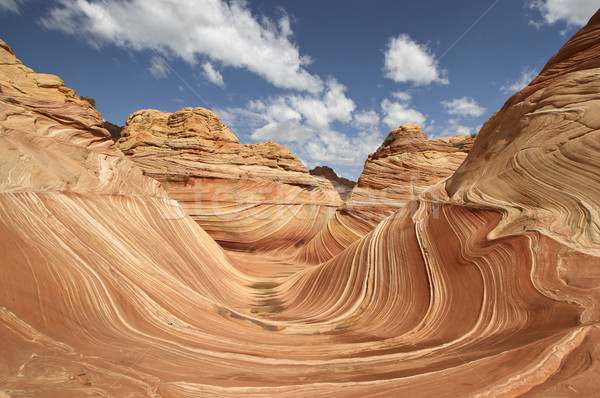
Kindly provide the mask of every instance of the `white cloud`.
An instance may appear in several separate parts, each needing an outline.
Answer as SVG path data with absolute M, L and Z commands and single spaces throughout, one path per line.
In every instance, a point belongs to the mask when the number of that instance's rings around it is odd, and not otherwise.
M 215 111 L 230 127 L 250 130 L 250 138 L 254 141 L 262 141 L 275 140 L 285 145 L 310 168 L 320 164 L 347 166 L 361 169 L 367 155 L 375 150 L 382 142 L 383 138 L 378 126 L 379 116 L 374 110 L 366 110 L 356 111 L 354 102 L 346 96 L 346 88 L 334 79 L 330 79 L 326 84 L 326 90 L 320 94 L 288 94 L 264 100 L 251 101 L 245 108 L 230 108 Z M 341 133 L 333 127 L 335 123 L 347 133 Z
M 443 70 L 438 70 L 438 62 L 433 54 L 431 54 L 426 46 L 419 44 L 411 39 L 409 35 L 402 34 L 397 37 L 392 37 L 389 41 L 385 54 L 384 69 L 385 76 L 397 82 L 412 82 L 416 85 L 427 85 L 435 82 L 443 84 L 448 84 L 449 80 L 443 76 L 446 72 Z
M 559 21 L 563 21 L 570 26 L 581 26 L 585 25 L 598 9 L 600 5 L 597 0 L 538 0 L 530 3 L 530 7 L 539 9 L 545 24 L 553 24 Z
M 5 12 L 10 12 L 19 14 L 21 10 L 20 9 L 20 5 L 26 1 L 27 0 L 1 0 L 0 3 L 0 12 L 7 11 Z
M 225 84 L 221 73 L 215 69 L 214 68 L 212 64 L 208 62 L 207 62 L 202 65 L 202 66 L 204 74 L 205 77 L 211 82 L 221 87 L 225 87 Z
M 403 91 L 392 92 L 392 97 L 404 102 L 409 102 L 412 100 L 412 96 L 409 92 Z
M 327 80 L 325 92 L 319 95 L 309 94 L 302 95 L 291 94 L 269 99 L 265 101 L 251 101 L 249 108 L 252 112 L 264 113 L 267 124 L 287 122 L 291 120 L 301 121 L 304 128 L 315 130 L 328 129 L 330 124 L 335 121 L 346 123 L 352 121 L 352 114 L 356 106 L 352 100 L 345 95 L 346 87 L 341 84 L 334 79 Z M 255 140 L 261 137 L 252 135 Z
M 384 99 L 381 103 L 382 112 L 384 116 L 383 123 L 388 127 L 392 129 L 396 128 L 405 123 L 414 123 L 423 126 L 426 120 L 426 117 L 416 109 L 410 108 L 408 104 L 404 103 L 393 102 L 388 99 Z
M 511 82 L 509 82 L 501 86 L 500 90 L 502 93 L 511 95 L 517 92 L 526 86 L 536 77 L 538 73 L 536 69 L 531 67 L 526 67 L 522 69 L 519 78 Z
M 441 103 L 449 114 L 454 115 L 458 115 L 464 117 L 479 117 L 485 113 L 485 108 L 481 107 L 475 100 L 466 97 L 458 98 L 448 101 L 442 101 Z
M 454 119 L 452 118 L 448 120 L 448 124 L 440 136 L 463 135 L 467 135 L 475 132 L 475 129 L 471 127 L 462 125 L 460 123 L 460 119 Z
M 165 61 L 161 57 L 157 56 L 153 56 L 150 61 L 149 71 L 155 79 L 162 79 L 168 76 L 170 70 L 168 66 Z
M 352 125 L 360 129 L 367 130 L 371 129 L 375 127 L 379 124 L 380 116 L 373 110 L 361 110 L 363 111 L 356 112 L 353 117 Z
M 316 93 L 322 90 L 324 84 L 319 77 L 311 74 L 304 68 L 312 62 L 309 57 L 301 55 L 297 47 L 291 40 L 292 33 L 289 18 L 285 15 L 276 23 L 264 17 L 255 18 L 242 0 L 227 2 L 223 0 L 180 0 L 176 2 L 157 0 L 114 0 L 109 3 L 84 0 L 71 1 L 59 0 L 60 6 L 52 8 L 48 16 L 41 20 L 45 27 L 87 39 L 90 44 L 96 47 L 111 44 L 134 51 L 151 50 L 167 57 L 178 57 L 195 66 L 199 57 L 206 57 L 225 66 L 244 68 L 259 75 L 277 87 L 302 90 Z

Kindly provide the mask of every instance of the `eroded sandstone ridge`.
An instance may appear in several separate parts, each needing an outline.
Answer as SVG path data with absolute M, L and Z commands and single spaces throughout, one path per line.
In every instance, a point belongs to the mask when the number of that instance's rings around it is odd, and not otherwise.
M 168 191 L 171 198 L 176 199 L 196 221 L 220 243 L 230 248 L 259 250 L 279 248 L 287 244 L 292 245 L 311 239 L 327 222 L 341 202 L 340 198 L 329 181 L 311 176 L 300 160 L 279 144 L 272 142 L 242 145 L 232 131 L 212 112 L 203 108 L 185 108 L 171 114 L 153 110 L 142 110 L 131 115 L 117 145 L 130 159 L 141 167 L 145 174 L 161 182 Z M 297 220 L 307 221 L 300 225 Z
M 291 260 L 289 243 L 263 252 L 224 249 L 173 201 L 168 199 L 148 174 L 183 166 L 169 163 L 169 168 L 141 169 L 113 148 L 95 112 L 64 89 L 53 77 L 40 77 L 18 63 L 4 44 L 0 50 L 0 137 L 11 162 L 0 169 L 4 189 L 0 194 L 0 348 L 0 383 L 3 396 L 81 396 L 244 397 L 393 396 L 436 397 L 595 396 L 600 389 L 600 298 L 599 185 L 600 17 L 598 13 L 550 62 L 534 82 L 511 98 L 482 129 L 465 161 L 450 179 L 432 185 L 340 252 L 321 262 Z M 269 223 L 261 220 L 245 234 L 263 234 Z M 298 230 L 315 223 L 297 218 L 294 222 Z M 71 156 L 55 161 L 62 150 L 70 150 Z M 223 146 L 240 144 L 224 139 Z M 186 186 L 178 179 L 171 187 Z
M 414 199 L 425 189 L 450 176 L 465 159 L 473 143 L 474 137 L 460 135 L 428 140 L 421 127 L 415 124 L 407 123 L 390 132 L 382 145 L 374 153 L 370 154 L 365 164 L 364 170 L 352 192 L 350 200 L 355 205 L 368 205 L 397 208 Z
M 57 76 L 37 73 L 25 66 L 16 58 L 12 49 L 0 39 L 0 134 L 0 176 L 0 191 L 71 191 L 76 192 L 145 195 L 162 195 L 162 190 L 157 182 L 142 175 L 141 171 L 125 158 L 121 152 L 107 139 L 110 135 L 102 126 L 102 116 L 86 101 L 80 100 L 73 90 L 65 87 L 63 81 Z

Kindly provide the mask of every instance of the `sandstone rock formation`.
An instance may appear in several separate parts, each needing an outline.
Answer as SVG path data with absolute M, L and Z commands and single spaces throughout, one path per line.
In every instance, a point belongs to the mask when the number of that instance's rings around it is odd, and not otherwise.
M 35 191 L 69 191 L 81 193 L 95 193 L 164 196 L 164 192 L 156 181 L 143 176 L 141 170 L 127 160 L 108 138 L 109 134 L 102 126 L 102 116 L 86 101 L 80 99 L 73 90 L 65 87 L 63 81 L 57 76 L 36 73 L 18 60 L 9 46 L 0 40 L 0 157 L 2 161 L 0 165 L 0 192 Z
M 372 154 L 368 157 L 363 171 L 351 196 L 352 205 L 367 205 L 397 208 L 414 199 L 425 189 L 451 175 L 465 159 L 473 143 L 473 137 L 461 135 L 428 140 L 426 135 L 418 125 L 407 123 L 390 132 L 382 145 Z
M 356 184 L 356 182 L 340 177 L 336 174 L 334 170 L 327 166 L 318 166 L 308 172 L 312 175 L 325 178 L 330 181 L 333 186 L 338 192 L 342 200 L 345 201 L 349 199 L 352 190 Z
M 177 112 L 170 114 L 154 110 L 142 110 L 131 115 L 117 145 L 132 160 L 142 168 L 146 175 L 159 180 L 168 191 L 171 198 L 176 199 L 196 221 L 220 243 L 230 248 L 259 250 L 279 248 L 287 244 L 294 246 L 311 239 L 327 222 L 342 202 L 329 181 L 311 176 L 298 158 L 291 154 L 289 150 L 273 142 L 242 145 L 234 134 L 214 113 L 203 108 L 185 108 Z
M 426 135 L 417 124 L 405 124 L 391 131 L 377 151 L 369 156 L 358 182 L 353 188 L 345 205 L 339 208 L 326 227 L 321 230 L 296 256 L 297 261 L 317 264 L 330 259 L 375 228 L 385 218 L 391 215 L 411 200 L 417 198 L 424 190 L 451 175 L 465 159 L 474 141 L 474 137 L 460 135 L 428 140 Z
M 600 389 L 600 257 L 598 197 L 600 78 L 600 12 L 562 48 L 533 83 L 514 96 L 482 129 L 467 158 L 452 177 L 426 189 L 340 253 L 318 264 L 290 262 L 292 247 L 282 243 L 280 250 L 239 252 L 222 248 L 147 176 L 185 167 L 186 155 L 178 164 L 163 144 L 156 146 L 165 159 L 143 173 L 132 161 L 115 151 L 94 110 L 76 99 L 52 77 L 40 77 L 18 63 L 4 44 L 0 50 L 0 136 L 4 153 L 14 153 L 8 166 L 2 165 L 0 201 L 0 350 L 0 382 L 3 396 L 79 396 L 246 397 L 390 396 L 443 397 L 594 397 Z M 238 143 L 222 128 L 224 139 L 212 139 L 215 153 Z M 221 181 L 233 181 L 230 171 L 218 178 L 222 165 L 199 166 Z M 62 169 L 58 152 L 69 149 L 72 155 Z M 160 143 L 161 132 L 152 131 L 149 141 Z M 299 230 L 314 222 L 297 220 L 293 222 Z M 280 174 L 276 165 L 268 173 Z
M 103 121 L 103 128 L 105 128 L 110 134 L 113 141 L 117 141 L 121 137 L 121 133 L 124 127 L 116 125 L 107 121 Z

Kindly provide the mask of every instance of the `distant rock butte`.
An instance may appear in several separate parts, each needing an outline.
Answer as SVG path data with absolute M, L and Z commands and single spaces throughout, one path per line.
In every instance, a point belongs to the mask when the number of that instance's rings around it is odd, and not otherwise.
M 349 206 L 369 205 L 396 208 L 411 200 L 416 199 L 421 192 L 428 187 L 451 175 L 465 159 L 473 143 L 474 137 L 461 135 L 428 140 L 426 135 L 418 125 L 407 123 L 390 132 L 382 145 L 374 153 L 370 155 L 365 163 L 364 170 L 351 194 Z
M 333 186 L 338 192 L 342 200 L 345 201 L 349 198 L 352 189 L 356 184 L 356 182 L 340 177 L 336 174 L 334 170 L 327 166 L 318 166 L 308 172 L 311 174 L 311 175 L 324 178 L 330 181 Z
M 0 47 L 0 273 L 0 377 L 3 395 L 53 397 L 105 396 L 218 397 L 408 396 L 428 397 L 596 397 L 600 388 L 600 99 L 600 16 L 599 12 L 558 53 L 531 84 L 515 95 L 485 124 L 461 166 L 446 180 L 447 167 L 454 167 L 469 147 L 461 138 L 428 141 L 415 125 L 404 126 L 367 161 L 361 188 L 376 193 L 391 185 L 399 203 L 363 194 L 343 205 L 331 185 L 311 175 L 281 147 L 264 144 L 257 149 L 239 144 L 234 135 L 207 110 L 187 108 L 172 115 L 145 111 L 134 114 L 119 145 L 127 152 L 127 158 L 113 146 L 97 112 L 54 77 L 37 74 L 21 65 L 3 42 Z M 188 216 L 149 175 L 162 179 L 170 195 L 181 197 Z M 376 223 L 383 210 L 392 214 Z
M 144 164 L 144 158 L 155 156 L 147 165 L 146 172 L 151 173 L 158 171 L 160 175 L 169 175 L 177 176 L 184 175 L 233 179 L 248 179 L 278 181 L 300 185 L 316 185 L 315 180 L 311 178 L 301 161 L 290 153 L 288 149 L 272 142 L 242 145 L 234 134 L 213 112 L 202 108 L 184 108 L 174 113 L 165 113 L 155 110 L 142 110 L 130 115 L 122 132 L 118 145 L 122 151 L 140 164 Z
M 311 239 L 327 222 L 341 203 L 339 195 L 328 180 L 317 178 L 310 175 L 300 160 L 290 153 L 288 149 L 273 142 L 242 145 L 234 134 L 213 112 L 203 108 L 185 108 L 171 114 L 153 110 L 142 110 L 131 114 L 117 144 L 127 156 L 144 170 L 145 174 L 161 182 L 172 198 L 178 200 L 188 213 L 220 243 L 230 248 L 259 250 L 280 247 L 285 243 L 294 246 Z M 298 227 L 297 219 L 310 220 L 304 227 Z

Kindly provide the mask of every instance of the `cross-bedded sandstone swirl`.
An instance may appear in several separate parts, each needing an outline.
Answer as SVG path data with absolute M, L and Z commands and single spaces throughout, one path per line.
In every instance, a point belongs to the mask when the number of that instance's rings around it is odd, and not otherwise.
M 576 35 L 551 59 L 538 76 L 525 88 L 515 95 L 484 125 L 469 157 L 446 184 L 447 190 L 455 200 L 496 206 L 507 214 L 496 234 L 509 234 L 523 229 L 538 228 L 564 242 L 582 249 L 591 249 L 595 254 L 600 242 L 600 202 L 598 194 L 600 167 L 600 96 L 600 50 L 598 44 L 598 15 Z
M 370 154 L 358 182 L 353 188 L 346 203 L 338 209 L 335 215 L 329 222 L 296 256 L 296 260 L 313 264 L 328 260 L 373 229 L 385 218 L 391 215 L 411 200 L 416 199 L 425 189 L 450 176 L 458 167 L 466 157 L 473 142 L 473 136 L 454 136 L 428 140 L 426 135 L 418 125 L 407 123 L 392 131 L 375 153 Z
M 119 159 L 120 168 L 112 173 L 109 185 L 98 184 L 101 166 L 76 155 L 66 169 L 72 171 L 87 169 L 98 178 L 65 184 L 65 171 L 28 177 L 29 168 L 1 167 L 0 176 L 9 188 L 0 193 L 0 353 L 0 391 L 4 396 L 205 397 L 363 397 L 367 396 L 462 397 L 595 397 L 600 389 L 600 289 L 600 261 L 596 231 L 599 148 L 594 144 L 596 109 L 600 94 L 595 85 L 600 69 L 600 13 L 551 60 L 538 79 L 514 97 L 483 128 L 463 166 L 447 181 L 434 184 L 371 230 L 354 223 L 357 239 L 326 260 L 296 261 L 298 251 L 285 242 L 277 249 L 242 252 L 221 247 L 176 201 L 169 199 L 127 158 L 121 156 L 83 124 L 75 128 L 67 115 L 90 112 L 86 104 L 60 99 L 51 100 L 55 115 L 50 122 L 25 104 L 43 100 L 45 93 L 23 92 L 18 104 L 5 100 L 9 64 L 0 64 L 1 112 L 38 118 L 23 131 L 32 138 L 11 151 L 28 160 L 56 162 L 51 145 L 36 144 L 54 131 L 79 154 L 102 148 Z M 14 133 L 4 118 L 0 138 Z M 139 170 L 138 180 L 129 179 L 126 170 Z M 298 219 L 296 228 L 315 228 Z
M 241 145 L 237 138 L 214 113 L 203 108 L 185 108 L 172 114 L 151 110 L 138 111 L 130 116 L 117 144 L 145 173 L 161 182 L 169 192 L 170 197 L 177 200 L 198 223 L 220 243 L 230 248 L 259 250 L 283 248 L 287 245 L 295 246 L 309 240 L 324 226 L 341 203 L 340 197 L 329 181 L 311 176 L 301 162 L 285 148 L 273 142 Z

